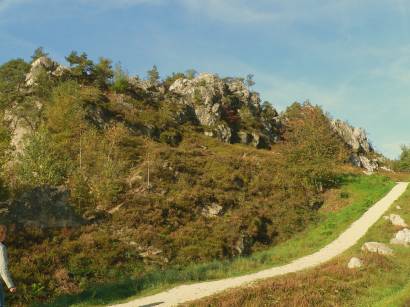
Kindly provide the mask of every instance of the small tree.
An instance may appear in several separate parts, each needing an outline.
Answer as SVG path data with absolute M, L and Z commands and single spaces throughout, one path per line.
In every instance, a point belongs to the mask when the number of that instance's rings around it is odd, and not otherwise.
M 41 185 L 57 185 L 62 183 L 65 176 L 67 168 L 63 160 L 54 152 L 53 147 L 50 141 L 51 137 L 46 130 L 40 130 L 27 138 L 23 153 L 18 156 L 17 171 L 19 181 L 24 185 L 34 186 Z
M 187 70 L 186 70 L 185 74 L 187 79 L 191 79 L 190 80 L 195 78 L 197 75 L 198 74 L 196 70 L 194 69 L 189 69 Z
M 245 82 L 247 86 L 250 89 L 254 84 L 255 86 L 255 83 L 253 79 L 254 75 L 252 74 L 248 74 L 246 77 L 246 78 Z
M 159 82 L 160 76 L 156 65 L 154 65 L 152 69 L 147 71 L 147 75 L 148 79 L 149 80 L 151 84 L 157 84 Z
M 38 59 L 38 58 L 48 56 L 48 53 L 45 52 L 43 47 L 39 47 L 37 48 L 36 48 L 32 56 L 31 57 L 32 61 L 30 62 L 32 63 Z
M 92 83 L 95 79 L 95 71 L 96 69 L 94 63 L 88 58 L 87 54 L 83 52 L 80 56 L 76 51 L 72 51 L 66 58 L 66 59 L 70 65 L 71 69 L 71 74 L 79 83 L 88 84 Z
M 401 148 L 401 152 L 399 160 L 395 163 L 395 168 L 400 171 L 410 172 L 410 147 L 405 145 L 402 145 Z
M 298 103 L 293 103 L 286 111 L 284 115 L 285 120 L 283 137 L 285 144 L 285 154 L 289 171 L 300 179 L 301 182 L 314 187 L 319 191 L 324 187 L 332 185 L 336 178 L 338 166 L 346 160 L 348 154 L 344 144 L 338 135 L 334 132 L 328 119 L 320 107 L 305 103 L 302 105 Z
M 124 93 L 129 89 L 130 85 L 128 80 L 129 78 L 127 72 L 123 70 L 120 63 L 117 63 L 115 66 L 113 77 L 112 89 L 116 92 L 120 93 Z
M 0 109 L 3 109 L 9 107 L 14 104 L 17 104 L 23 101 L 25 96 L 24 91 L 26 74 L 30 71 L 30 65 L 21 59 L 16 59 L 8 62 L 0 66 Z
M 107 89 L 109 84 L 112 82 L 112 77 L 113 79 L 114 73 L 112 67 L 112 61 L 109 59 L 101 57 L 99 60 L 99 63 L 95 65 L 95 85 L 101 89 Z

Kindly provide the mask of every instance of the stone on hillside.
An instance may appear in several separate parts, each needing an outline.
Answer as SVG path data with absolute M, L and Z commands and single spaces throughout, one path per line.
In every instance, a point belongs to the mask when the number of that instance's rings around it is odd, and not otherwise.
M 391 255 L 393 254 L 393 250 L 385 244 L 377 242 L 367 242 L 365 243 L 364 243 L 361 249 L 364 251 L 372 252 L 373 253 L 377 253 L 383 255 Z
M 363 262 L 358 258 L 356 257 L 352 257 L 349 262 L 348 264 L 348 268 L 352 269 L 356 268 L 359 268 L 363 266 Z
M 391 239 L 390 243 L 393 244 L 405 245 L 406 247 L 409 243 L 410 245 L 410 230 L 406 228 L 404 228 L 396 233 L 394 237 L 394 238 Z
M 202 213 L 203 216 L 210 218 L 215 217 L 219 215 L 223 212 L 223 207 L 219 205 L 216 203 L 212 203 L 212 204 L 208 206 L 203 208 Z
M 235 241 L 233 248 L 234 255 L 235 254 L 240 256 L 241 255 L 248 254 L 250 251 L 251 243 L 251 239 L 248 235 L 244 234 L 241 234 L 239 238 Z
M 378 169 L 378 164 L 377 160 L 371 160 L 365 156 L 363 155 L 352 154 L 350 158 L 350 160 L 352 163 L 354 165 L 361 168 L 364 168 L 367 172 L 371 173 Z
M 55 77 L 60 77 L 70 70 L 49 58 L 45 56 L 42 56 L 34 61 L 31 65 L 30 72 L 26 76 L 26 85 L 31 86 L 35 85 L 39 76 L 42 71 L 46 72 L 46 73 Z
M 394 214 L 390 214 L 388 217 L 388 219 L 394 226 L 407 227 L 407 225 L 406 223 L 400 215 Z
M 367 138 L 367 136 L 364 130 L 360 128 L 353 127 L 346 122 L 339 120 L 333 120 L 331 124 L 333 128 L 351 148 L 355 153 L 360 153 L 364 154 L 369 153 L 373 151 L 373 149 Z
M 15 154 L 20 153 L 22 152 L 24 148 L 23 144 L 23 140 L 25 136 L 29 134 L 31 130 L 25 119 L 19 117 L 15 115 L 10 112 L 6 111 L 4 115 L 4 118 L 8 125 L 12 134 L 11 135 L 11 140 L 10 145 L 14 148 L 14 152 Z
M 385 166 L 381 166 L 380 169 L 387 172 L 395 172 L 393 170 Z
M 396 209 L 401 210 L 402 208 L 398 205 L 397 204 Z
M 369 159 L 367 154 L 373 153 L 374 149 L 369 141 L 365 132 L 363 129 L 353 127 L 346 122 L 339 120 L 333 120 L 331 123 L 333 129 L 352 150 L 352 154 L 350 158 L 353 165 L 363 168 L 367 170 L 367 172 L 373 172 L 379 168 L 379 164 L 377 159 Z

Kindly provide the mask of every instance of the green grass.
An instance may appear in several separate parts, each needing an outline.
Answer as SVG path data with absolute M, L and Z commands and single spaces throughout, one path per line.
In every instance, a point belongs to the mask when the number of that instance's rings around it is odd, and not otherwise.
M 225 277 L 241 275 L 277 265 L 283 264 L 302 256 L 314 252 L 333 240 L 355 220 L 361 216 L 369 207 L 382 197 L 394 186 L 394 182 L 385 177 L 379 176 L 349 176 L 344 178 L 341 191 L 348 194 L 351 201 L 349 205 L 336 212 L 321 213 L 317 223 L 289 240 L 263 251 L 257 252 L 247 257 L 241 257 L 228 261 L 216 261 L 200 264 L 192 264 L 185 266 L 176 266 L 161 270 L 152 271 L 134 279 L 129 279 L 110 284 L 98 285 L 74 296 L 62 296 L 50 305 L 36 305 L 40 306 L 89 306 L 102 305 L 136 297 L 153 293 L 184 283 L 191 283 L 205 280 L 225 278 Z
M 365 286 L 360 291 L 360 295 L 356 296 L 353 302 L 353 306 L 410 306 L 410 247 L 394 245 L 390 245 L 394 251 L 394 256 L 389 257 L 389 264 L 387 268 L 380 267 L 376 270 L 369 270 L 365 276 Z M 357 254 L 361 245 L 367 241 L 375 241 L 388 243 L 393 236 L 400 228 L 395 227 L 388 221 L 381 219 L 377 224 L 372 227 L 366 235 L 352 251 Z M 410 225 L 410 188 L 409 188 L 391 208 L 387 214 L 393 213 L 398 214 Z M 402 209 L 401 210 L 395 209 L 398 204 Z

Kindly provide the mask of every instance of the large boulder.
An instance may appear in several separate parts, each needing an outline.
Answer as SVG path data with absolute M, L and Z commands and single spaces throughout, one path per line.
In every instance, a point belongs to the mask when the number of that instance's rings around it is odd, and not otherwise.
M 394 237 L 391 239 L 390 243 L 393 244 L 405 245 L 406 246 L 410 244 L 410 230 L 406 228 L 404 228 L 396 233 Z
M 393 250 L 385 244 L 377 242 L 367 242 L 365 243 L 364 243 L 361 249 L 364 251 L 367 251 L 373 253 L 377 253 L 383 255 L 391 255 L 393 254 Z
M 363 262 L 358 258 L 356 257 L 352 257 L 348 263 L 348 265 L 347 265 L 349 269 L 359 268 L 363 266 Z
M 390 214 L 390 215 L 385 217 L 385 219 L 390 221 L 394 226 L 406 227 L 408 226 L 407 224 L 401 216 L 396 214 Z

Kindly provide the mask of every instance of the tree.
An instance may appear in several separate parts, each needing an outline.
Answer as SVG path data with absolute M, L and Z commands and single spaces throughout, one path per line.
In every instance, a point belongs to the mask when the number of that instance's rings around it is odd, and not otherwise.
M 112 89 L 116 92 L 120 93 L 124 93 L 128 91 L 130 87 L 128 73 L 122 69 L 121 64 L 117 63 L 114 70 L 113 77 Z
M 0 66 L 0 109 L 7 108 L 14 104 L 17 104 L 23 101 L 25 94 L 23 90 L 25 86 L 25 82 L 26 76 L 30 69 L 30 65 L 21 59 L 16 59 L 8 62 Z
M 34 52 L 32 56 L 31 57 L 32 61 L 30 62 L 32 63 L 38 59 L 38 58 L 48 56 L 48 55 L 49 54 L 44 51 L 43 47 L 38 47 Z
M 156 65 L 154 65 L 151 70 L 148 70 L 147 73 L 148 80 L 149 80 L 151 84 L 157 84 L 159 82 L 160 76 Z
M 189 69 L 187 70 L 186 70 L 185 74 L 187 79 L 194 79 L 197 75 L 198 74 L 196 70 L 194 69 Z
M 80 83 L 85 84 L 90 84 L 95 80 L 95 76 L 96 68 L 92 60 L 88 59 L 87 53 L 83 53 L 79 55 L 76 51 L 72 51 L 66 58 L 71 68 L 71 73 L 74 78 Z
M 96 86 L 101 89 L 107 89 L 109 84 L 112 82 L 112 78 L 114 77 L 114 73 L 112 67 L 112 61 L 109 59 L 101 57 L 99 60 L 99 63 L 95 65 L 95 81 L 94 81 Z
M 324 187 L 332 185 L 336 179 L 338 165 L 346 161 L 348 153 L 343 142 L 333 130 L 329 120 L 323 112 L 321 108 L 317 106 L 313 106 L 309 103 L 300 104 L 295 102 L 286 111 L 284 115 L 284 132 L 283 136 L 285 144 L 284 149 L 288 167 L 290 172 L 301 179 L 301 184 L 313 186 L 318 192 Z
M 31 135 L 26 138 L 26 143 L 24 147 L 24 151 L 18 156 L 17 169 L 17 175 L 21 184 L 30 186 L 47 185 L 58 185 L 63 183 L 63 180 L 66 174 L 66 166 L 63 159 L 54 151 L 54 148 L 50 141 L 51 137 L 46 130 L 41 130 Z
M 264 101 L 262 105 L 262 117 L 264 117 L 266 119 L 271 119 L 278 116 L 278 115 L 277 111 L 273 108 L 270 102 L 266 101 Z
M 398 161 L 396 161 L 395 165 L 395 169 L 399 171 L 401 171 L 410 172 L 410 146 L 402 145 L 401 148 L 401 153 Z
M 249 88 L 251 88 L 254 84 L 255 86 L 255 83 L 253 79 L 254 75 L 252 74 L 248 74 L 246 77 L 246 78 L 245 82 L 248 87 Z

